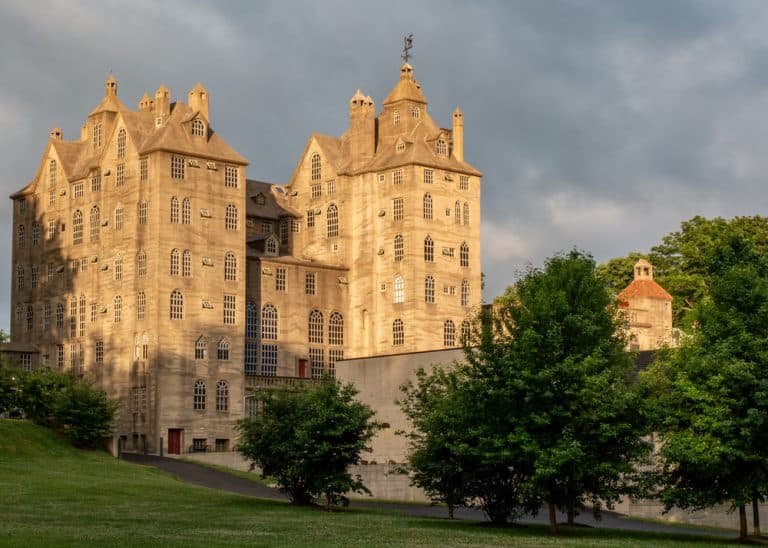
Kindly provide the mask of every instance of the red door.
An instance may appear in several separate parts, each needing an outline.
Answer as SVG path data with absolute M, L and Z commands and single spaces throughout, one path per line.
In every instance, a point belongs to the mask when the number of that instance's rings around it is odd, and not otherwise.
M 168 454 L 181 454 L 181 437 L 182 429 L 168 429 Z
M 299 369 L 298 373 L 298 377 L 302 378 L 306 378 L 307 374 L 307 360 L 305 359 L 299 359 L 298 369 Z

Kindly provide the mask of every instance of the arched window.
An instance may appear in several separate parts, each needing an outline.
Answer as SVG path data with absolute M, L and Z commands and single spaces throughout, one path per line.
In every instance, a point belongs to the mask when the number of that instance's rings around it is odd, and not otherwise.
M 437 142 L 436 147 L 436 151 L 438 155 L 442 155 L 443 156 L 447 155 L 448 151 L 446 140 L 440 139 Z
M 148 202 L 145 200 L 141 200 L 138 207 L 138 220 L 140 225 L 146 225 L 148 221 Z
M 32 228 L 32 245 L 39 245 L 41 238 L 41 227 L 39 223 L 33 223 Z
M 277 340 L 278 336 L 278 310 L 271 304 L 267 304 L 262 307 L 261 328 L 261 338 L 264 340 Z
M 271 255 L 277 255 L 278 249 L 277 239 L 273 237 L 269 237 L 266 241 L 265 246 L 265 250 L 266 254 Z
M 73 245 L 83 244 L 83 216 L 81 210 L 76 210 L 73 215 Z
M 191 223 L 191 203 L 189 198 L 185 197 L 182 202 L 182 224 L 187 224 L 187 225 Z
M 225 339 L 221 339 L 217 346 L 217 359 L 222 360 L 229 361 L 229 342 Z
M 121 281 L 123 278 L 123 262 L 121 254 L 116 254 L 114 261 L 114 275 L 116 281 Z
M 332 345 L 344 345 L 344 323 L 342 314 L 338 312 L 332 312 L 329 318 L 328 335 L 328 342 Z
M 417 106 L 413 106 L 411 109 L 411 114 L 412 118 L 420 118 L 420 108 Z
M 400 110 L 398 109 L 394 109 L 393 114 L 393 124 L 395 125 L 399 125 L 401 120 L 400 115 Z
M 428 193 L 423 196 L 423 215 L 424 219 L 431 220 L 433 219 L 433 201 L 431 195 Z
M 191 253 L 188 249 L 183 251 L 182 258 L 182 275 L 185 277 L 191 277 Z
M 170 257 L 170 275 L 175 276 L 179 275 L 179 249 L 172 249 Z
M 431 275 L 427 275 L 425 278 L 425 303 L 435 303 L 435 278 Z
M 461 224 L 461 205 L 459 201 L 455 201 L 454 214 L 454 218 L 455 224 Z
M 205 338 L 201 335 L 195 343 L 195 360 L 201 360 L 206 359 L 207 349 L 207 343 Z
M 183 319 L 183 314 L 184 302 L 182 293 L 178 290 L 174 290 L 171 294 L 170 299 L 170 319 Z
M 321 159 L 320 154 L 316 153 L 311 156 L 311 181 L 321 180 Z
M 339 224 L 338 209 L 335 204 L 329 204 L 327 211 L 327 237 L 337 237 L 339 233 Z
M 32 305 L 27 305 L 26 312 L 26 331 L 28 332 L 32 331 L 34 322 L 34 310 Z
M 56 305 L 56 324 L 57 328 L 63 328 L 64 324 L 64 306 L 61 302 Z
M 125 129 L 121 128 L 118 133 L 117 138 L 117 158 L 120 159 L 124 158 L 126 153 L 126 133 Z
M 470 207 L 468 203 L 464 201 L 463 208 L 463 224 L 465 225 L 469 225 L 470 223 Z
M 427 235 L 424 241 L 424 260 L 427 262 L 434 262 L 434 242 L 431 237 L 432 236 Z
M 469 267 L 469 247 L 466 242 L 462 242 L 460 249 L 460 265 L 463 267 Z
M 404 302 L 404 278 L 400 275 L 396 275 L 394 279 L 394 297 L 393 302 L 397 304 Z
M 449 347 L 455 346 L 455 323 L 451 320 L 446 320 L 444 323 L 444 346 Z
M 225 230 L 237 230 L 237 208 L 234 204 L 230 204 L 226 206 L 225 223 Z
M 193 410 L 205 410 L 206 406 L 206 383 L 202 379 L 198 379 L 195 383 L 194 388 Z
M 56 185 L 57 171 L 57 165 L 56 160 L 50 160 L 48 168 L 49 181 L 49 187 L 53 187 Z
M 172 196 L 170 206 L 171 211 L 170 212 L 170 223 L 179 223 L 179 204 L 177 196 Z
M 147 272 L 147 256 L 145 250 L 140 250 L 137 254 L 136 263 L 136 269 L 137 277 L 141 277 L 146 276 Z
M 246 305 L 246 338 L 258 338 L 258 308 L 254 302 L 248 301 Z
M 393 345 L 399 346 L 404 344 L 404 325 L 402 319 L 395 319 L 392 325 L 392 329 Z
M 195 118 L 192 122 L 192 135 L 197 136 L 205 136 L 205 124 L 199 118 Z
M 228 410 L 229 395 L 228 384 L 225 380 L 221 380 L 217 382 L 216 393 L 216 412 L 227 412 Z
M 399 262 L 403 260 L 404 256 L 404 240 L 402 235 L 399 234 L 394 237 L 394 260 Z
M 25 271 L 23 266 L 19 264 L 16 268 L 17 282 L 17 289 L 24 289 L 25 283 Z
M 19 248 L 21 248 L 25 247 L 26 230 L 24 225 L 18 225 L 17 230 L 17 244 Z
M 467 346 L 471 333 L 471 329 L 469 320 L 464 320 L 461 324 L 461 343 Z
M 115 209 L 115 230 L 119 230 L 123 228 L 124 222 L 124 210 L 122 205 L 118 204 Z
M 121 296 L 115 296 L 114 301 L 113 307 L 114 317 L 114 323 L 120 323 L 121 321 L 122 304 L 122 300 Z
M 225 281 L 236 281 L 236 258 L 233 252 L 227 252 L 225 256 L 224 265 L 224 277 Z
M 321 312 L 317 310 L 313 310 L 310 314 L 308 324 L 309 342 L 321 344 L 323 343 L 323 316 Z
M 469 306 L 469 302 L 470 290 L 469 283 L 466 279 L 462 281 L 460 298 L 461 306 Z
M 142 320 L 145 318 L 146 302 L 146 297 L 145 292 L 141 291 L 137 293 L 136 302 L 136 312 L 137 320 Z
M 90 237 L 90 242 L 98 242 L 100 238 L 100 210 L 98 206 L 94 205 L 90 211 L 90 225 L 89 229 Z

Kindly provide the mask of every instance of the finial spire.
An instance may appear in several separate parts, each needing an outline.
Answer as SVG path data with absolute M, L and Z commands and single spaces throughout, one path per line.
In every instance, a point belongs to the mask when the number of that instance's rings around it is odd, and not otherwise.
M 413 45 L 413 34 L 410 34 L 404 37 L 404 45 L 403 52 L 401 56 L 405 63 L 407 64 L 412 55 L 409 52 Z

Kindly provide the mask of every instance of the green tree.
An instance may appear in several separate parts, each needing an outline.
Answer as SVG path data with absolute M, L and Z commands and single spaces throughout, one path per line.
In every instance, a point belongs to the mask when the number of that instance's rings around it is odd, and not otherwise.
M 53 406 L 53 414 L 57 428 L 69 438 L 72 444 L 78 447 L 98 447 L 111 435 L 114 417 L 119 407 L 119 401 L 107 398 L 105 391 L 95 389 L 89 382 L 82 380 L 74 381 L 56 396 Z
M 705 296 L 692 311 L 698 326 L 677 350 L 665 350 L 643 379 L 657 399 L 658 425 L 661 442 L 661 498 L 666 507 L 701 509 L 720 503 L 729 503 L 739 510 L 741 537 L 747 536 L 746 505 L 751 501 L 765 498 L 768 463 L 768 354 L 768 256 L 744 234 L 739 223 L 723 227 L 714 244 L 699 254 L 697 261 L 706 284 Z
M 281 491 L 285 492 L 294 504 L 311 504 L 315 499 L 324 498 L 327 506 L 347 491 L 370 493 L 358 476 L 354 478 L 348 471 L 348 466 L 360 463 L 360 452 L 369 451 L 369 442 L 381 425 L 373 420 L 374 412 L 367 406 L 353 399 L 357 392 L 352 385 L 329 380 L 312 387 L 282 388 L 274 391 L 264 400 L 262 412 L 252 418 L 239 421 L 237 426 L 242 436 L 237 449 L 261 469 L 262 476 L 274 478 Z

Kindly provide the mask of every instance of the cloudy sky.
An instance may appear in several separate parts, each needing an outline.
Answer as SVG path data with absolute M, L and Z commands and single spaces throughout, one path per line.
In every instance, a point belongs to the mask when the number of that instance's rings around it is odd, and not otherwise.
M 103 83 L 111 69 L 119 82 L 119 98 L 134 109 L 141 95 L 165 84 L 179 100 L 200 80 L 210 92 L 212 126 L 250 161 L 249 177 L 286 183 L 311 131 L 339 136 L 347 127 L 347 101 L 359 87 L 379 104 L 397 81 L 403 34 L 414 33 L 413 64 L 437 123 L 450 127 L 452 110 L 459 105 L 465 113 L 465 158 L 485 173 L 482 191 L 483 268 L 487 276 L 486 301 L 501 293 L 521 267 L 573 246 L 592 252 L 599 261 L 650 247 L 692 215 L 719 216 L 768 214 L 768 18 L 768 1 L 627 0 L 425 1 L 339 1 L 224 2 L 135 0 L 0 0 L 0 190 L 6 197 L 34 176 L 52 126 L 62 127 L 65 138 L 77 138 L 86 115 L 103 97 Z M 0 253 L 8 258 L 0 270 L 0 329 L 9 326 L 11 201 L 0 199 Z

